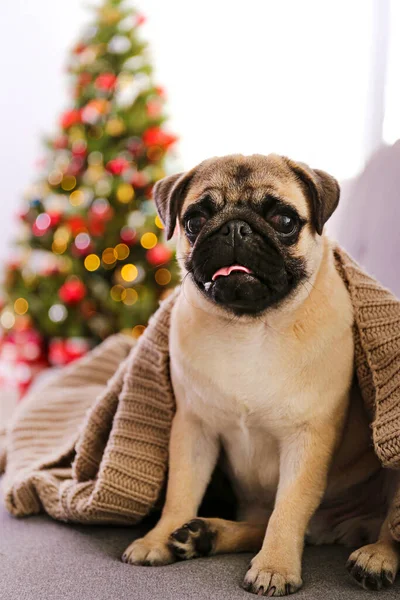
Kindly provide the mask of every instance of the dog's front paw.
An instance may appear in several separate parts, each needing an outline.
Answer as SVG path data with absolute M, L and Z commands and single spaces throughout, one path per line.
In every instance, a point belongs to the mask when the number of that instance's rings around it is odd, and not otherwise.
M 166 543 L 144 537 L 135 541 L 127 548 L 122 556 L 122 561 L 133 565 L 152 566 L 160 566 L 170 564 L 176 560 L 174 555 Z
M 390 545 L 381 542 L 377 542 L 363 547 L 351 554 L 346 565 L 347 570 L 357 583 L 367 590 L 379 590 L 383 587 L 389 587 L 394 581 L 399 565 L 399 558 L 398 551 Z
M 295 568 L 294 570 L 286 569 L 281 566 L 274 566 L 268 563 L 268 557 L 265 557 L 260 553 L 251 561 L 249 569 L 245 576 L 242 587 L 248 591 L 261 596 L 283 596 L 291 594 L 297 591 L 302 585 L 301 573 L 297 573 Z
M 189 559 L 208 555 L 212 553 L 213 548 L 213 544 L 216 534 L 211 528 L 206 519 L 193 519 L 176 530 L 172 533 L 169 539 L 169 546 L 174 554 L 181 559 Z

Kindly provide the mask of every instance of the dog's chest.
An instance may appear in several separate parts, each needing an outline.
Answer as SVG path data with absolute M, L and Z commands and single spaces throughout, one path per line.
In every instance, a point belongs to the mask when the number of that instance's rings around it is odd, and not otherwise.
M 171 374 L 177 402 L 196 415 L 220 439 L 225 450 L 230 473 L 238 491 L 242 497 L 255 500 L 258 495 L 263 502 L 268 501 L 265 493 L 269 490 L 272 501 L 278 481 L 279 471 L 278 439 L 296 423 L 305 420 L 308 409 L 307 404 L 299 402 L 298 373 L 294 370 L 301 367 L 301 360 L 295 368 L 293 357 L 288 355 L 287 342 L 284 349 L 278 335 L 265 335 L 261 327 L 252 331 L 236 328 L 234 337 L 229 327 L 216 331 L 205 324 L 195 331 L 189 327 L 171 328 Z M 191 344 L 187 336 L 191 336 Z
M 305 390 L 298 390 L 299 374 L 305 368 L 300 356 L 295 358 L 286 341 L 273 332 L 265 333 L 265 328 L 240 329 L 221 326 L 218 331 L 204 323 L 204 327 L 197 328 L 196 332 L 186 326 L 172 327 L 170 349 L 174 385 L 180 388 L 177 399 L 202 419 L 206 418 L 208 426 L 223 432 L 228 427 L 243 431 L 260 429 L 275 436 L 281 428 L 303 421 L 310 408 L 306 402 L 301 402 L 301 396 L 306 397 Z

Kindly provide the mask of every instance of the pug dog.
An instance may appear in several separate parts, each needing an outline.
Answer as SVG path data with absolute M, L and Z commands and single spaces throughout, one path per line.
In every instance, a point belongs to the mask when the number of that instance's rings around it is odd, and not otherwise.
M 155 185 L 154 198 L 168 238 L 178 231 L 177 256 L 182 272 L 182 285 L 171 315 L 170 338 L 170 368 L 177 409 L 171 430 L 168 484 L 164 508 L 158 524 L 146 536 L 131 543 L 122 559 L 134 565 L 164 565 L 177 560 L 222 553 L 250 551 L 256 553 L 244 577 L 243 588 L 258 595 L 281 596 L 296 592 L 302 585 L 301 565 L 304 541 L 316 544 L 336 542 L 361 548 L 351 554 L 346 568 L 364 588 L 376 590 L 393 582 L 399 566 L 399 546 L 390 536 L 387 517 L 393 493 L 390 473 L 381 468 L 372 446 L 367 416 L 353 380 L 354 372 L 353 311 L 348 292 L 337 271 L 331 243 L 324 233 L 324 225 L 339 204 L 339 185 L 329 174 L 278 155 L 231 156 L 208 159 L 187 173 L 170 176 Z M 238 521 L 197 518 L 197 511 L 218 460 L 227 472 L 238 500 Z

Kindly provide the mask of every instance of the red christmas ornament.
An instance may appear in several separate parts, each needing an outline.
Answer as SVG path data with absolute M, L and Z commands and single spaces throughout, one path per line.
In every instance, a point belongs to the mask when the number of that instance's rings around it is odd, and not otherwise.
M 177 141 L 177 137 L 164 131 L 158 126 L 148 128 L 143 134 L 142 139 L 146 146 L 159 146 L 165 149 L 172 145 Z
M 55 339 L 50 340 L 49 347 L 49 361 L 51 365 L 58 366 L 64 366 L 67 362 L 67 356 L 64 344 L 64 340 L 57 338 L 53 338 Z
M 109 72 L 106 72 L 101 74 L 96 78 L 95 83 L 95 87 L 98 89 L 105 91 L 110 91 L 115 88 L 116 79 L 117 79 L 115 75 L 114 74 Z
M 98 237 L 102 236 L 105 232 L 105 228 L 106 228 L 105 222 L 103 220 L 93 216 L 90 216 L 88 220 L 88 227 L 90 235 L 94 237 Z
M 172 251 L 166 246 L 160 243 L 151 249 L 147 251 L 146 256 L 147 261 L 153 266 L 158 266 L 163 264 L 167 262 L 171 259 L 172 255 Z
M 79 358 L 83 357 L 90 349 L 90 342 L 84 338 L 71 338 L 67 339 L 57 338 L 50 339 L 49 348 L 49 360 L 52 365 L 61 366 L 68 364 Z
M 50 227 L 55 227 L 60 223 L 62 215 L 63 214 L 57 211 L 49 211 L 48 214 L 50 218 Z
M 90 343 L 87 339 L 83 338 L 70 338 L 65 340 L 65 348 L 68 360 L 69 363 L 82 357 L 91 349 Z
M 63 284 L 59 290 L 59 296 L 62 301 L 66 304 L 76 304 L 82 301 L 85 296 L 87 291 L 85 286 L 82 281 L 77 278 L 72 279 L 68 280 Z
M 106 167 L 112 174 L 116 175 L 120 175 L 129 167 L 129 163 L 125 158 L 121 157 L 117 157 L 117 158 L 111 160 L 107 163 Z
M 68 225 L 71 230 L 72 234 L 75 236 L 79 233 L 87 231 L 86 230 L 86 222 L 84 218 L 78 215 L 75 215 L 70 217 L 67 222 Z
M 76 109 L 71 109 L 73 110 L 67 111 L 61 116 L 61 118 L 60 123 L 63 129 L 67 129 L 76 124 L 81 122 L 81 111 Z
M 30 327 L 25 327 L 8 334 L 1 340 L 0 347 L 0 384 L 3 389 L 16 390 L 20 398 L 26 393 L 34 378 L 39 372 L 48 366 L 45 356 L 43 339 L 38 332 Z

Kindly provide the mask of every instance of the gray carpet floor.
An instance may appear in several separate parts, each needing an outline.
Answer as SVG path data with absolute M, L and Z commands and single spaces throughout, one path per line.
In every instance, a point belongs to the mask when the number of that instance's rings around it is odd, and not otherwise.
M 131 528 L 74 526 L 58 523 L 45 516 L 40 516 L 19 520 L 9 516 L 0 501 L 0 600 L 184 600 L 192 598 L 198 600 L 249 600 L 256 597 L 241 589 L 240 585 L 250 558 L 249 554 L 219 556 L 177 563 L 166 567 L 135 567 L 121 563 L 120 556 L 128 544 L 143 533 L 143 528 Z M 365 592 L 349 579 L 344 566 L 350 551 L 340 547 L 308 547 L 305 551 L 303 578 L 304 586 L 292 599 L 359 600 L 379 596 L 379 600 L 400 598 L 400 581 L 392 589 L 379 592 Z

